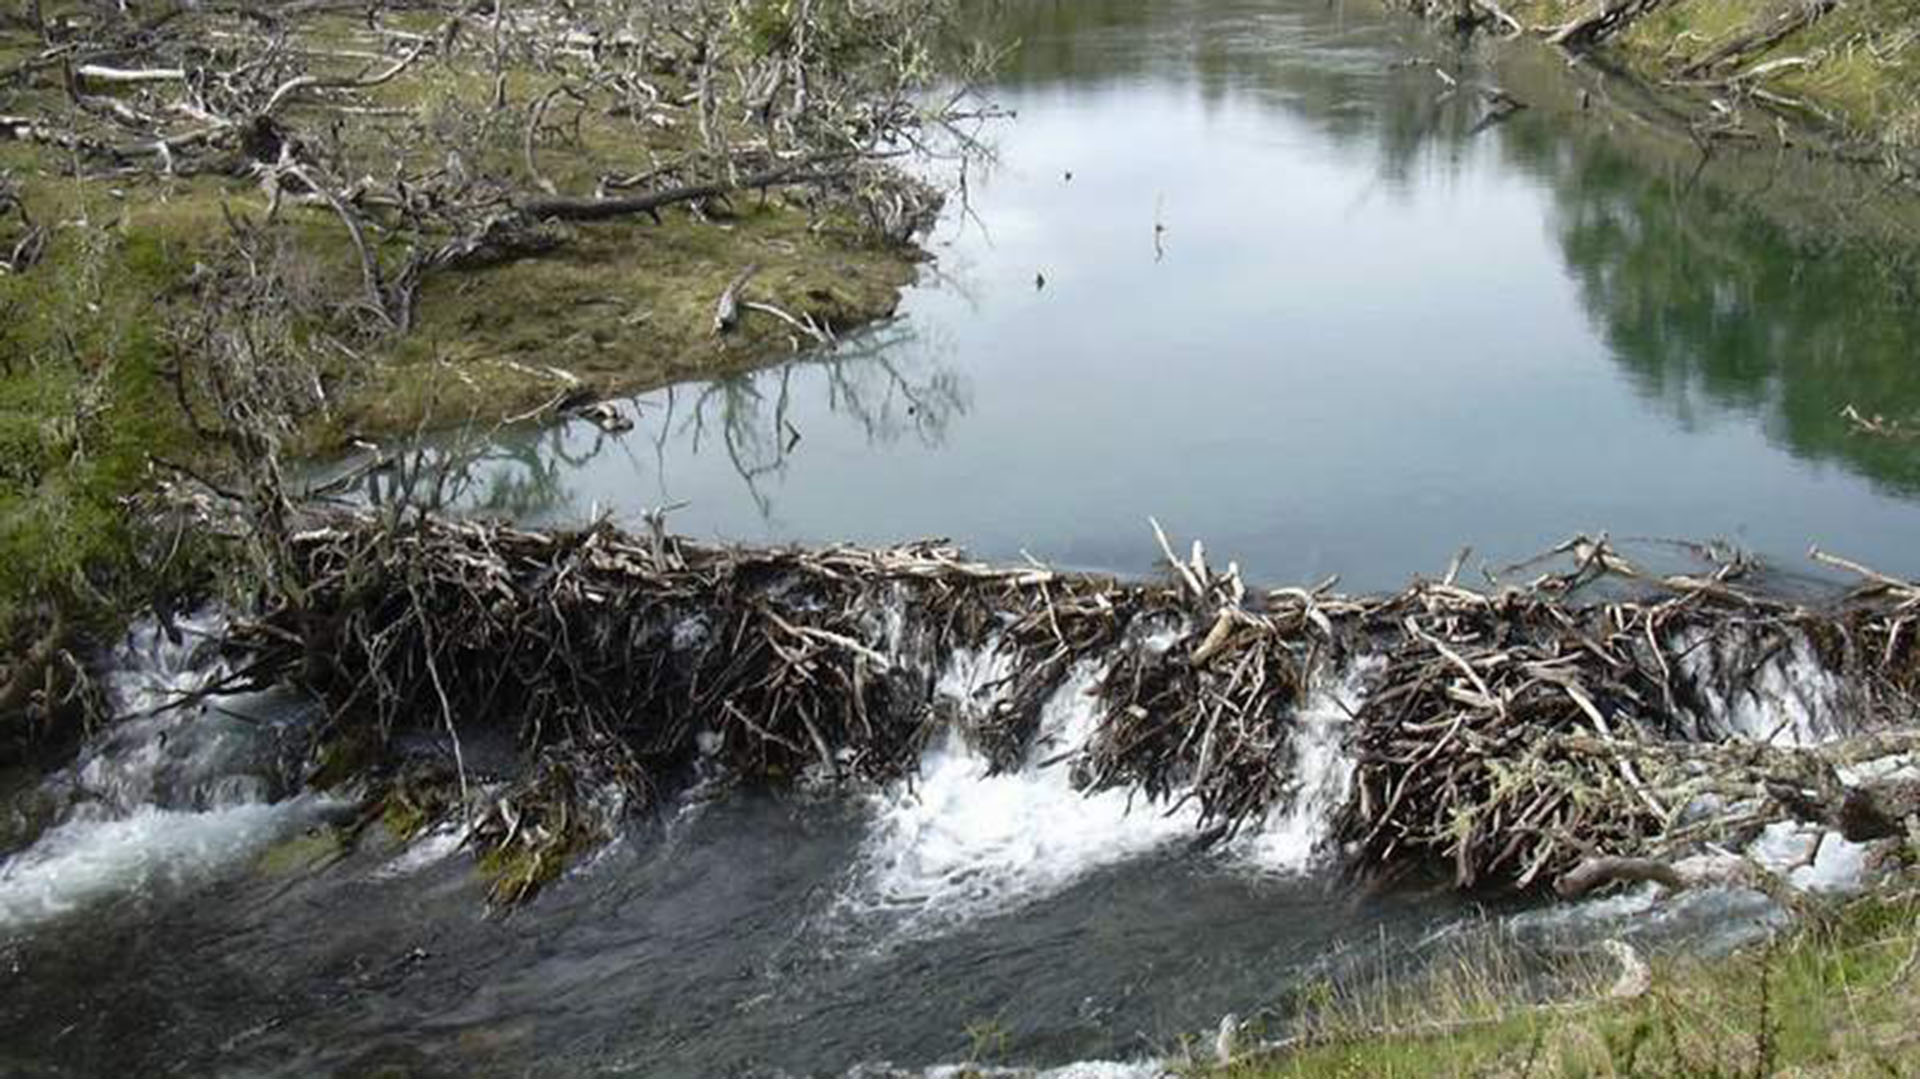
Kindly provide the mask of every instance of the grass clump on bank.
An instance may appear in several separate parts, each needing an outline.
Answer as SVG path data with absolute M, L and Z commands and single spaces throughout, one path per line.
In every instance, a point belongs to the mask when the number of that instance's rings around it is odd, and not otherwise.
M 153 484 L 155 459 L 192 460 L 197 454 L 194 437 L 175 402 L 167 372 L 175 361 L 164 329 L 169 295 L 192 264 L 198 226 L 190 203 L 134 209 L 118 198 L 72 186 L 28 184 L 11 192 L 47 237 L 37 265 L 0 276 L 0 655 L 16 662 L 0 662 L 0 718 L 28 705 L 26 679 L 42 697 L 74 688 L 65 664 L 35 653 L 113 626 L 119 609 L 191 585 L 204 570 L 205 537 L 187 528 L 159 534 L 129 509 L 130 500 Z
M 1195 1067 L 1186 1073 L 1194 1079 L 1327 1079 L 1351 1077 L 1675 1077 L 1697 1079 L 1784 1075 L 1850 1077 L 1914 1075 L 1920 1069 L 1920 895 L 1908 890 L 1861 898 L 1813 914 L 1775 938 L 1722 957 L 1676 955 L 1655 958 L 1643 990 L 1625 997 L 1611 995 L 1616 970 L 1605 957 L 1571 978 L 1582 991 L 1553 1003 L 1539 1004 L 1524 979 L 1495 959 L 1452 965 L 1382 991 L 1334 994 L 1307 1003 L 1293 1047 L 1220 1067 Z
M 1774 115 L 1809 119 L 1841 133 L 1867 158 L 1880 160 L 1894 177 L 1920 181 L 1920 3 L 1915 0 L 1644 0 L 1602 4 L 1579 0 L 1514 0 L 1503 7 L 1470 0 L 1455 5 L 1405 0 L 1404 6 L 1470 26 L 1525 29 L 1576 52 L 1599 48 L 1645 78 L 1702 94 L 1708 105 L 1693 127 L 1701 141 L 1793 141 L 1775 122 Z

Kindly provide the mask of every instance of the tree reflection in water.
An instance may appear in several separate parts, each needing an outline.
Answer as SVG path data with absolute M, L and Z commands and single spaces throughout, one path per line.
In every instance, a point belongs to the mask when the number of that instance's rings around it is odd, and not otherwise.
M 678 430 L 697 455 L 705 442 L 718 438 L 735 473 L 742 479 L 762 518 L 771 517 L 772 504 L 760 481 L 784 473 L 806 435 L 791 420 L 796 375 L 824 378 L 829 412 L 857 423 L 870 446 L 890 445 L 907 436 L 928 447 L 942 445 L 952 420 L 967 413 L 971 401 L 962 378 L 946 364 L 931 361 L 929 338 L 907 320 L 893 320 L 821 352 L 808 354 L 771 369 L 718 380 L 696 387 L 688 416 L 680 420 Z M 667 416 L 657 425 L 656 456 L 664 480 L 666 448 L 681 390 L 666 390 Z
M 310 488 L 310 494 L 339 499 L 390 514 L 446 510 L 527 520 L 550 516 L 571 506 L 574 498 L 564 479 L 618 440 L 598 430 L 583 450 L 572 446 L 575 423 L 514 430 L 498 426 L 485 428 L 471 426 L 421 440 L 388 457 L 361 462 Z
M 670 458 L 678 446 L 693 454 L 711 451 L 716 443 L 764 520 L 774 511 L 765 480 L 784 474 L 807 435 L 795 418 L 795 400 L 800 393 L 824 388 L 827 413 L 855 424 L 869 446 L 888 446 L 907 438 L 927 448 L 943 445 L 952 421 L 968 412 L 971 397 L 964 379 L 939 358 L 952 351 L 941 334 L 930 334 L 902 319 L 867 329 L 833 347 L 803 354 L 776 366 L 713 381 L 672 387 L 622 404 L 641 420 L 632 432 L 611 434 L 584 420 L 488 428 L 470 427 L 420 440 L 388 458 L 340 466 L 312 490 L 387 512 L 443 509 L 548 525 L 615 507 L 583 506 L 571 479 L 601 464 L 608 453 L 626 457 L 628 475 L 639 477 L 650 471 L 635 451 L 641 437 L 651 444 L 655 473 L 664 501 L 674 501 L 666 481 Z

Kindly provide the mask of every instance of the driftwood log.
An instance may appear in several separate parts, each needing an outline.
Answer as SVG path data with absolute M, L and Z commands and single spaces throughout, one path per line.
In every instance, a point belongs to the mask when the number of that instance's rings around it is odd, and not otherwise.
M 1679 873 L 1666 862 L 1658 859 L 1621 857 L 1592 858 L 1561 875 L 1554 883 L 1554 893 L 1563 899 L 1577 899 L 1605 886 L 1618 883 L 1655 882 L 1676 890 L 1686 887 L 1686 883 Z

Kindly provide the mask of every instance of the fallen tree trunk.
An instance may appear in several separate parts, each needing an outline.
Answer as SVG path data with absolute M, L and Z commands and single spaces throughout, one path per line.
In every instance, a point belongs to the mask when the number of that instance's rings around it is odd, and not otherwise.
M 1605 0 L 1588 13 L 1550 31 L 1546 40 L 1551 44 L 1572 50 L 1587 49 L 1622 31 L 1642 17 L 1661 7 L 1666 0 Z
M 1590 858 L 1554 880 L 1554 891 L 1560 898 L 1570 900 L 1580 898 L 1599 888 L 1616 883 L 1631 883 L 1656 882 L 1675 890 L 1684 888 L 1686 883 L 1679 873 L 1665 862 L 1657 859 L 1621 857 Z
M 519 211 L 529 219 L 583 222 L 602 221 L 641 215 L 656 215 L 660 209 L 693 201 L 720 198 L 739 191 L 764 189 L 778 185 L 812 183 L 832 178 L 838 173 L 820 174 L 805 171 L 838 157 L 829 156 L 782 164 L 741 178 L 737 181 L 725 180 L 675 187 L 641 195 L 611 198 L 601 197 L 584 198 L 553 196 L 524 199 L 517 204 Z
M 1752 54 L 1762 52 L 1817 21 L 1833 10 L 1838 0 L 1802 0 L 1797 4 L 1776 14 L 1761 25 L 1734 35 L 1682 68 L 1680 73 L 1683 78 L 1700 78 Z

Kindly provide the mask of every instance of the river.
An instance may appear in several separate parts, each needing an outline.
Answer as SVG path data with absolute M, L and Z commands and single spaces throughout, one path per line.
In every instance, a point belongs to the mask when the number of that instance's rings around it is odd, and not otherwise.
M 1339 4 L 1235 2 L 1004 4 L 993 24 L 1023 44 L 991 98 L 1018 117 L 983 129 L 998 158 L 969 174 L 967 209 L 952 206 L 930 245 L 937 256 L 893 323 L 763 373 L 643 395 L 628 404 L 636 429 L 611 437 L 587 423 L 510 432 L 487 441 L 473 465 L 472 502 L 546 523 L 672 505 L 675 530 L 733 541 L 887 542 L 941 535 L 990 560 L 1030 554 L 1061 566 L 1144 573 L 1156 558 L 1148 515 L 1267 581 L 1388 589 L 1440 569 L 1465 544 L 1496 569 L 1578 533 L 1725 541 L 1799 571 L 1812 543 L 1896 573 L 1920 572 L 1920 459 L 1907 444 L 1854 433 L 1841 410 L 1898 417 L 1920 413 L 1920 284 L 1908 222 L 1877 224 L 1857 180 L 1769 152 L 1720 151 L 1707 173 L 1683 133 L 1661 138 L 1626 108 L 1633 89 L 1601 80 L 1586 109 L 1558 59 L 1532 52 L 1492 69 L 1410 23 Z M 1494 126 L 1477 87 L 1498 85 L 1531 105 Z M 1875 231 L 1845 243 L 1827 217 Z M 1462 86 L 1450 92 L 1425 60 L 1437 62 Z
M 1745 159 L 1726 183 L 1600 93 L 1638 100 L 1632 89 L 1534 55 L 1488 68 L 1409 22 L 1334 3 L 1231 2 L 1003 4 L 993 25 L 1023 43 L 990 96 L 1015 116 L 984 127 L 995 160 L 975 165 L 931 242 L 937 256 L 893 322 L 755 374 L 641 395 L 623 436 L 581 423 L 500 433 L 474 448 L 465 501 L 541 524 L 673 504 L 675 529 L 740 541 L 958 539 L 977 554 L 1131 573 L 1151 566 L 1150 513 L 1270 581 L 1340 576 L 1354 589 L 1397 585 L 1471 543 L 1493 567 L 1580 531 L 1727 540 L 1786 564 L 1815 542 L 1899 573 L 1920 572 L 1920 456 L 1851 431 L 1840 409 L 1900 416 L 1920 409 L 1912 264 L 1884 243 L 1834 242 L 1818 207 L 1853 190 L 1845 174 L 1780 155 L 1767 173 Z M 1390 972 L 1493 937 L 1541 953 L 1620 927 L 1633 897 L 1580 914 L 1483 908 L 1449 895 L 1360 892 L 1328 871 L 1318 844 L 1345 775 L 1339 724 L 1359 685 L 1317 686 L 1298 755 L 1302 805 L 1220 850 L 1192 850 L 1190 819 L 1112 792 L 1087 799 L 1042 758 L 998 776 L 960 743 L 935 745 L 915 782 L 861 796 L 687 796 L 665 820 L 642 821 L 519 911 L 491 913 L 456 833 L 338 849 L 324 828 L 349 808 L 296 784 L 311 710 L 269 694 L 134 719 L 89 744 L 73 765 L 10 805 L 5 836 L 53 826 L 0 863 L 0 1074 L 27 1076 L 869 1076 L 971 1061 L 1063 1068 L 1062 1076 L 1138 1076 L 1231 1013 L 1278 1024 L 1300 992 L 1355 971 Z M 142 625 L 112 659 L 119 708 L 134 717 L 214 672 L 206 658 Z M 1631 931 L 1734 940 L 1777 917 L 1751 894 L 1706 892 Z M 1055 747 L 1085 736 L 1087 671 L 1050 703 L 1043 724 Z M 957 702 L 973 700 L 992 658 L 955 656 L 940 681 Z M 1482 87 L 1497 82 L 1531 107 L 1493 123 Z

